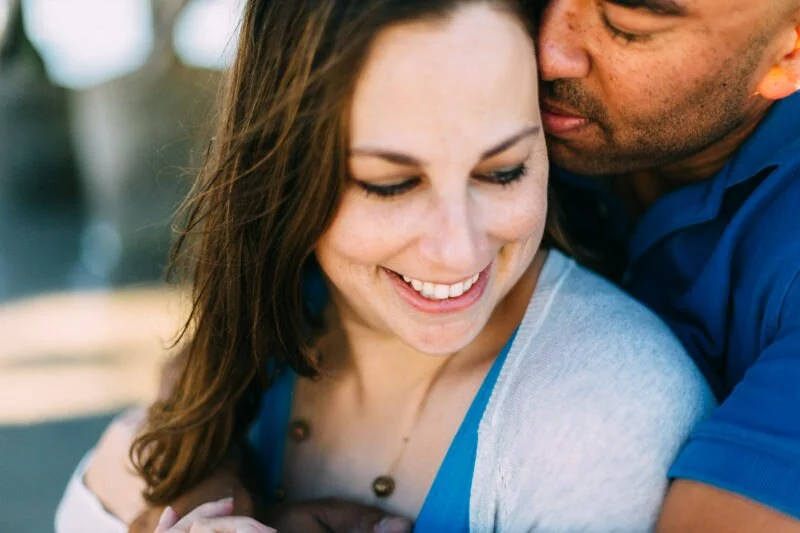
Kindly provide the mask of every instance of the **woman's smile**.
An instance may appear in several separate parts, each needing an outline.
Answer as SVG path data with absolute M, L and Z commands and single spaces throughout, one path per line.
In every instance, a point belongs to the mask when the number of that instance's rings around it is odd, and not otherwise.
M 394 289 L 405 302 L 416 310 L 426 313 L 435 314 L 455 313 L 463 311 L 475 305 L 482 297 L 486 291 L 494 262 L 492 262 L 482 271 L 460 281 L 450 284 L 439 283 L 412 278 L 384 267 L 382 269 Z

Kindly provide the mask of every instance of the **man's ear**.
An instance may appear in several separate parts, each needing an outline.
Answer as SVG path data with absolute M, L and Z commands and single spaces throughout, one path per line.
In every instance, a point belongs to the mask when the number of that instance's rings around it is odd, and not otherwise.
M 782 55 L 762 80 L 758 87 L 758 94 L 767 99 L 778 100 L 786 97 L 800 90 L 800 27 L 796 27 L 791 39 L 784 50 Z

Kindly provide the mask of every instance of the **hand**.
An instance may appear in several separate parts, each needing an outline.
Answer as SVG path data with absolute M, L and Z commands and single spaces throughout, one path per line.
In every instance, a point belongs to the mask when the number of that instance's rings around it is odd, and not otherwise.
M 205 480 L 170 504 L 171 509 L 179 516 L 183 516 L 204 504 L 232 496 L 235 503 L 233 511 L 237 516 L 255 517 L 255 503 L 233 469 L 221 468 Z M 128 533 L 152 533 L 157 526 L 160 517 L 165 510 L 163 507 L 151 507 L 139 515 L 131 524 L 128 529 Z
M 276 533 L 275 530 L 261 524 L 252 518 L 236 516 L 230 516 L 234 510 L 234 498 L 226 498 L 218 501 L 204 504 L 195 509 L 182 518 L 171 507 L 167 507 L 163 513 L 156 528 L 154 533 Z
M 273 507 L 267 510 L 261 521 L 277 529 L 280 533 L 411 533 L 412 522 L 408 519 L 390 515 L 380 509 L 335 499 L 326 499 Z

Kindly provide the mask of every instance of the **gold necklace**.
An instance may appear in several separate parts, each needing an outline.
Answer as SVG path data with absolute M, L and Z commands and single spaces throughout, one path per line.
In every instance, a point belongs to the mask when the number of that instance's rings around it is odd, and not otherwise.
M 439 367 L 426 388 L 414 414 L 411 426 L 402 439 L 400 447 L 385 473 L 377 476 L 372 482 L 371 487 L 373 494 L 380 499 L 388 498 L 394 493 L 396 486 L 395 472 L 403 457 L 411 437 L 419 424 L 421 416 L 427 405 L 432 390 L 453 357 L 449 356 L 443 364 Z M 305 419 L 297 418 L 290 422 L 288 430 L 288 436 L 293 442 L 300 443 L 306 441 L 311 437 L 311 424 Z M 281 500 L 285 495 L 280 488 L 277 495 Z

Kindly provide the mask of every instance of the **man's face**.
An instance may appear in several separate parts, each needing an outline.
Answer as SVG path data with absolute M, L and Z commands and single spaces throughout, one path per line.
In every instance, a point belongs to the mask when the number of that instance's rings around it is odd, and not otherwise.
M 547 132 L 551 159 L 560 166 L 577 173 L 593 175 L 632 172 L 679 161 L 706 149 L 747 123 L 765 101 L 754 95 L 759 82 L 779 55 L 778 29 L 791 24 L 786 2 L 743 0 L 551 0 L 546 3 L 540 27 L 538 49 L 542 83 L 543 123 Z

